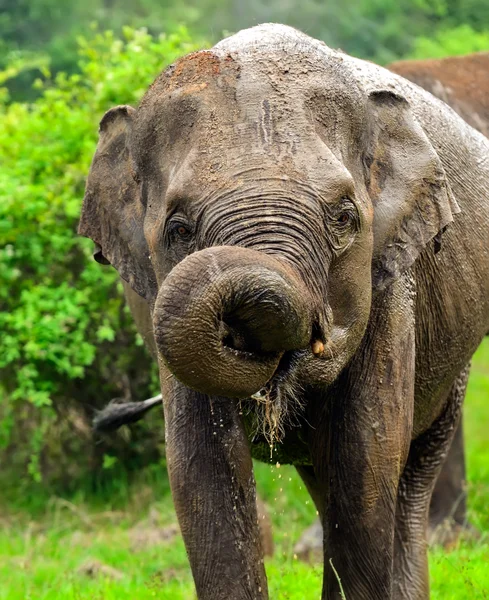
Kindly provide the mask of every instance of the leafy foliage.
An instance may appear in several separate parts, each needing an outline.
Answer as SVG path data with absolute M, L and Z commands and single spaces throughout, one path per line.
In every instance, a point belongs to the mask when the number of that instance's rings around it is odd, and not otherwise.
M 137 102 L 149 84 L 165 65 L 194 48 L 184 28 L 170 35 L 154 38 L 144 31 L 124 28 L 124 39 L 118 39 L 110 32 L 96 35 L 93 41 L 79 40 L 80 73 L 68 76 L 61 72 L 53 81 L 40 84 L 41 96 L 32 104 L 3 102 L 0 106 L 0 161 L 3 167 L 0 173 L 0 327 L 2 333 L 0 359 L 0 441 L 4 449 L 29 442 L 31 474 L 39 480 L 49 452 L 49 443 L 62 415 L 91 442 L 88 420 L 95 407 L 105 404 L 114 396 L 145 397 L 151 384 L 150 359 L 136 334 L 123 299 L 117 273 L 111 268 L 102 268 L 91 259 L 92 242 L 76 235 L 84 183 L 96 142 L 98 119 L 113 104 Z M 25 461 L 26 455 L 12 452 L 16 462 Z M 112 461 L 96 459 L 107 467 Z
M 422 59 L 426 57 L 435 58 L 440 58 L 451 56 L 462 55 L 475 52 L 489 51 L 489 31 L 475 31 L 469 24 L 464 24 L 452 29 L 443 29 L 439 31 L 432 37 L 420 37 L 416 39 L 411 56 L 414 58 Z
M 83 2 L 48 0 L 0 0 L 0 58 L 0 66 L 24 59 L 24 67 L 8 85 L 15 98 L 30 95 L 29 81 L 34 73 L 42 73 L 43 67 L 36 63 L 50 60 L 53 71 L 73 72 L 77 65 L 76 36 L 87 35 L 92 22 L 97 22 L 101 29 L 112 29 L 118 36 L 126 24 L 134 28 L 147 27 L 152 35 L 173 30 L 180 23 L 186 23 L 194 34 L 219 39 L 225 31 L 235 31 L 262 22 L 281 22 L 297 27 L 335 47 L 339 47 L 352 54 L 384 63 L 401 58 L 411 53 L 418 37 L 430 38 L 434 31 L 456 30 L 465 24 L 476 34 L 484 29 L 489 21 L 489 3 L 485 0 L 346 0 L 339 2 L 333 0 L 187 0 L 180 2 L 153 0 L 87 0 Z M 471 51 L 470 39 L 467 39 L 467 52 Z

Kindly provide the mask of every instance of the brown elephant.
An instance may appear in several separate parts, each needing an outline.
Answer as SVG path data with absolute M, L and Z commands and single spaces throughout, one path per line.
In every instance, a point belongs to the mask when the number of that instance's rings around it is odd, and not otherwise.
M 167 460 L 173 498 L 200 600 L 268 598 L 258 530 L 251 456 L 295 465 L 311 493 L 324 525 L 324 598 L 340 598 L 338 573 L 348 600 L 429 597 L 426 537 L 429 504 L 433 487 L 458 423 L 471 357 L 489 327 L 489 186 L 488 141 L 441 102 L 403 78 L 370 63 L 350 57 L 283 25 L 263 25 L 234 35 L 209 50 L 185 56 L 156 79 L 137 109 L 117 106 L 101 119 L 100 138 L 89 176 L 79 230 L 98 244 L 97 260 L 111 264 L 150 307 L 164 401 Z
M 462 56 L 451 57 L 440 59 L 401 61 L 391 64 L 388 68 L 422 87 L 451 106 L 465 121 L 489 138 L 489 51 Z

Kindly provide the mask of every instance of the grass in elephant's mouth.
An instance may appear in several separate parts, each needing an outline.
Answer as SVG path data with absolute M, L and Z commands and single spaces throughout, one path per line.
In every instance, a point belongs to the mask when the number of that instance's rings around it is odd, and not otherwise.
M 172 526 L 175 519 L 167 482 L 162 469 L 160 479 L 150 482 L 151 470 L 131 487 L 123 486 L 111 497 L 72 498 L 68 500 L 52 499 L 35 518 L 29 508 L 33 502 L 26 499 L 23 506 L 3 506 L 0 519 L 0 600 L 147 600 L 156 598 L 168 600 L 191 600 L 195 598 L 190 571 L 181 539 Z M 475 357 L 465 413 L 465 421 L 469 475 L 469 500 L 471 521 L 483 534 L 477 542 L 459 544 L 448 553 L 435 548 L 430 555 L 432 597 L 436 600 L 480 600 L 489 598 L 489 441 L 487 434 L 489 419 L 489 339 Z M 270 507 L 276 545 L 275 556 L 267 562 L 271 598 L 293 600 L 318 599 L 320 592 L 322 567 L 305 565 L 294 558 L 293 546 L 302 531 L 315 517 L 315 510 L 297 475 L 289 468 L 256 464 L 256 475 L 260 492 Z
M 252 435 L 254 439 L 262 437 L 270 447 L 270 458 L 272 458 L 275 444 L 280 443 L 287 429 L 297 426 L 303 411 L 302 394 L 302 389 L 296 377 L 296 370 L 304 351 L 288 351 L 283 354 L 272 378 L 263 388 L 253 395 L 247 407 L 252 414 L 254 422 Z

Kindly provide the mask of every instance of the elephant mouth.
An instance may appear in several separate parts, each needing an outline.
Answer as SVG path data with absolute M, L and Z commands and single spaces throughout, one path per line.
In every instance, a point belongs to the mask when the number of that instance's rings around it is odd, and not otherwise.
M 311 330 L 312 334 L 308 348 L 291 350 L 286 351 L 281 354 L 278 364 L 272 376 L 266 384 L 250 396 L 253 400 L 262 401 L 270 396 L 270 392 L 280 387 L 290 387 L 290 382 L 297 382 L 302 376 L 302 372 L 307 365 L 312 363 L 317 365 L 318 361 L 324 366 L 329 357 L 333 356 L 330 343 L 321 341 L 328 337 L 326 334 L 326 327 L 320 325 L 319 321 L 315 321 L 312 326 Z M 294 387 L 297 388 L 297 383 L 294 383 Z
M 276 369 L 273 375 L 267 383 L 256 392 L 250 396 L 251 399 L 260 402 L 271 401 L 275 397 L 279 395 L 281 388 L 286 387 L 290 387 L 290 382 L 295 379 L 301 362 L 304 358 L 306 354 L 307 350 L 291 350 L 283 353 Z
M 254 393 L 250 395 L 247 406 L 252 417 L 253 424 L 250 439 L 251 443 L 255 445 L 265 445 L 270 447 L 271 456 L 276 445 L 281 443 L 287 432 L 301 426 L 305 406 L 304 393 L 300 375 L 301 368 L 307 359 L 308 350 L 293 350 L 284 352 L 274 373 L 267 383 Z

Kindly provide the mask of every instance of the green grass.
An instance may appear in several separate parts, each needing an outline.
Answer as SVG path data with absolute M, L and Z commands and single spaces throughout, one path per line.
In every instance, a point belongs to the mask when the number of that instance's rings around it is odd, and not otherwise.
M 466 449 L 469 487 L 469 520 L 482 534 L 480 541 L 470 544 L 461 544 L 451 552 L 436 550 L 430 554 L 430 568 L 433 598 L 442 600 L 469 599 L 489 599 L 489 339 L 485 339 L 474 358 L 464 412 Z
M 153 545 L 143 537 L 176 521 L 166 480 L 162 474 L 156 482 L 149 478 L 143 483 L 118 490 L 112 498 L 106 493 L 94 501 L 81 497 L 70 500 L 51 499 L 42 513 L 29 511 L 25 507 L 39 505 L 35 498 L 24 498 L 16 504 L 25 508 L 0 510 L 0 600 L 143 600 L 150 599 L 193 600 L 195 595 L 183 544 L 178 535 Z M 489 339 L 483 344 L 475 357 L 465 411 L 469 488 L 470 521 L 482 532 L 481 540 L 461 543 L 449 552 L 434 550 L 430 555 L 432 598 L 439 600 L 489 599 L 489 435 Z M 305 565 L 294 558 L 293 546 L 302 531 L 315 518 L 315 509 L 293 468 L 256 464 L 256 476 L 260 493 L 271 509 L 276 547 L 275 556 L 267 561 L 270 597 L 275 600 L 307 600 L 320 598 L 322 567 Z M 80 566 L 92 559 L 118 570 L 120 580 L 101 575 L 94 577 L 79 572 Z

